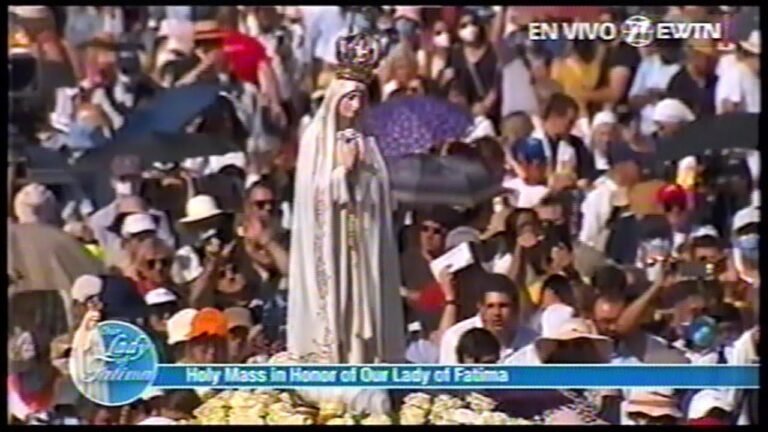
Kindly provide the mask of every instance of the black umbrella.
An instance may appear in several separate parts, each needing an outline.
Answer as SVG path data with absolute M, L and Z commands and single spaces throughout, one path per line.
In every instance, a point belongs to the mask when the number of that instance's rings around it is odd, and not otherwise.
M 490 199 L 499 193 L 501 189 L 501 179 L 493 177 L 489 171 L 482 163 L 457 156 L 439 156 L 422 154 L 410 156 L 390 162 L 390 171 L 391 185 L 393 197 L 401 203 L 421 205 L 445 205 L 467 207 L 472 207 Z
M 759 115 L 746 113 L 729 113 L 712 118 L 700 119 L 692 123 L 672 136 L 661 140 L 657 146 L 656 159 L 662 161 L 678 160 L 689 155 L 698 155 L 708 152 L 716 152 L 731 149 L 758 149 Z
M 113 157 L 117 155 L 128 154 L 138 155 L 146 162 L 180 162 L 189 158 L 226 154 L 232 152 L 243 151 L 242 147 L 223 137 L 204 134 L 173 134 L 156 132 L 140 137 L 116 141 L 87 153 L 76 163 L 81 167 L 108 166 Z

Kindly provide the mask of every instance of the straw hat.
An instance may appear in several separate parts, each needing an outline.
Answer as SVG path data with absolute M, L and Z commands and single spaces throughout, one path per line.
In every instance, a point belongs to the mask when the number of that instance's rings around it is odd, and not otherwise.
M 559 342 L 581 339 L 585 342 L 590 341 L 595 345 L 600 357 L 596 362 L 607 362 L 610 360 L 612 349 L 611 339 L 598 334 L 597 330 L 592 322 L 581 318 L 573 318 L 566 320 L 552 335 L 543 335 L 535 341 L 534 345 L 541 359 L 547 359 L 557 350 Z
M 643 391 L 641 392 L 633 392 L 625 406 L 625 412 L 628 414 L 635 413 L 639 413 L 654 417 L 659 417 L 667 415 L 679 418 L 683 416 L 677 405 L 677 401 L 671 392 L 653 391 Z
M 208 195 L 197 195 L 189 200 L 186 205 L 186 216 L 179 221 L 182 223 L 190 223 L 199 221 L 214 217 L 225 213 L 218 205 L 214 198 Z
M 740 41 L 739 46 L 744 50 L 752 54 L 756 55 L 760 55 L 761 51 L 761 39 L 760 30 L 753 30 L 750 34 L 749 38 L 745 41 Z
M 227 309 L 223 312 L 227 319 L 227 324 L 228 330 L 238 327 L 243 327 L 250 330 L 253 326 L 253 321 L 251 316 L 251 312 L 246 308 L 242 307 L 232 307 Z
M 167 321 L 168 341 L 167 341 L 170 346 L 180 342 L 185 342 L 191 339 L 192 323 L 195 317 L 198 313 L 198 309 L 188 308 L 180 311 L 175 314 Z

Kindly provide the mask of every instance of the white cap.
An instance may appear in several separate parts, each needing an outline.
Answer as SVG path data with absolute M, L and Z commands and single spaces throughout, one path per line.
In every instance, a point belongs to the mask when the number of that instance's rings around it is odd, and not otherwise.
M 172 345 L 180 342 L 184 342 L 189 340 L 192 329 L 192 323 L 199 310 L 191 308 L 186 308 L 173 315 L 167 322 L 168 340 L 168 344 Z
M 173 292 L 166 288 L 157 288 L 148 292 L 144 297 L 146 304 L 150 306 L 174 302 L 178 300 L 177 296 Z
M 224 155 L 216 156 L 210 156 L 206 172 L 208 174 L 216 173 L 220 171 L 224 168 L 231 165 L 239 168 L 245 170 L 247 164 L 246 155 L 242 152 L 232 152 Z
M 760 211 L 758 207 L 751 206 L 743 209 L 737 212 L 733 218 L 732 229 L 733 231 L 737 231 L 742 228 L 750 224 L 757 223 L 759 224 L 760 220 Z
M 90 297 L 100 294 L 103 288 L 103 282 L 100 277 L 93 275 L 81 275 L 74 283 L 71 290 L 71 294 L 73 299 L 81 303 L 83 303 Z
M 140 233 L 148 231 L 157 231 L 157 224 L 152 216 L 146 213 L 134 213 L 136 214 L 131 214 L 126 217 L 122 224 L 121 231 L 121 236 L 125 238 Z
M 688 419 L 699 419 L 707 416 L 710 410 L 715 408 L 719 408 L 727 412 L 731 412 L 733 408 L 731 403 L 727 399 L 722 390 L 706 389 L 700 391 L 693 396 L 690 403 L 688 411 Z
M 559 303 L 547 307 L 542 313 L 541 317 L 542 335 L 548 336 L 553 335 L 570 319 L 575 317 L 575 311 L 571 306 Z
M 592 124 L 592 128 L 602 125 L 607 124 L 617 124 L 618 120 L 615 114 L 611 111 L 602 111 L 597 113 L 594 117 Z
M 692 232 L 691 237 L 694 238 L 698 238 L 707 236 L 711 236 L 716 238 L 720 238 L 719 233 L 716 228 L 710 225 L 706 225 L 698 228 Z
M 677 99 L 667 98 L 657 103 L 653 110 L 652 120 L 656 122 L 667 123 L 689 122 L 694 121 L 696 117 L 693 113 L 684 103 Z

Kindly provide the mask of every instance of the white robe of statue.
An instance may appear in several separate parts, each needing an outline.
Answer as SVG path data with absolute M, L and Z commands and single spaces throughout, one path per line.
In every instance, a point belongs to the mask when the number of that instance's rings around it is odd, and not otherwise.
M 346 175 L 336 161 L 338 105 L 343 97 L 353 92 L 365 92 L 365 86 L 361 82 L 336 78 L 329 87 L 323 104 L 302 136 L 298 158 L 290 255 L 287 347 L 291 356 L 307 363 L 331 363 L 350 364 L 403 362 L 405 347 L 405 334 L 402 302 L 399 293 L 399 263 L 391 219 L 392 211 L 388 176 L 384 162 L 372 138 L 365 138 L 357 167 Z

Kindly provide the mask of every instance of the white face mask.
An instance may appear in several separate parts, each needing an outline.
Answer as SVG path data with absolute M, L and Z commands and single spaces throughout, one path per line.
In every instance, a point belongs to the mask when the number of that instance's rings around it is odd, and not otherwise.
M 115 181 L 114 184 L 114 190 L 117 195 L 126 196 L 133 195 L 134 191 L 134 184 L 129 181 Z
M 434 45 L 439 48 L 446 48 L 450 47 L 450 38 L 447 32 L 443 32 L 443 33 L 439 35 L 434 37 L 433 40 Z
M 475 25 L 469 25 L 459 30 L 458 34 L 461 40 L 465 42 L 475 42 L 479 35 L 479 28 Z

